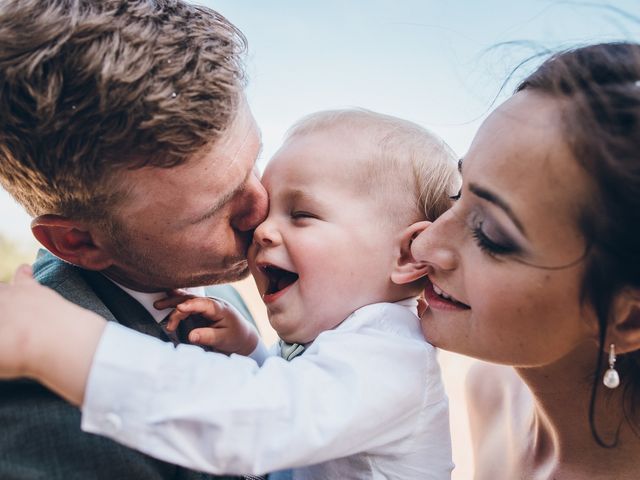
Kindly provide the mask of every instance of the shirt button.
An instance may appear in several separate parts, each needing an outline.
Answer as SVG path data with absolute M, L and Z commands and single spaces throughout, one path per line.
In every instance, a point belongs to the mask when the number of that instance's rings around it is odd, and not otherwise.
M 105 428 L 107 433 L 114 433 L 120 430 L 122 426 L 122 420 L 120 416 L 114 413 L 108 413 L 105 417 Z

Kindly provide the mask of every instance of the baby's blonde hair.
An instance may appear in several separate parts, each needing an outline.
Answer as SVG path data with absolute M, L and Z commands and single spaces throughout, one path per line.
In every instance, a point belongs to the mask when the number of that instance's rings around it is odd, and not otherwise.
M 347 142 L 353 142 L 356 153 L 353 163 L 344 167 L 351 169 L 358 181 L 354 183 L 354 190 L 376 197 L 380 200 L 389 219 L 407 224 L 424 219 L 433 221 L 451 206 L 450 196 L 457 193 L 460 183 L 457 167 L 457 160 L 452 150 L 442 139 L 428 130 L 410 121 L 362 109 L 343 109 L 316 112 L 300 119 L 288 130 L 285 142 L 298 136 L 334 130 L 336 134 L 347 135 Z M 407 208 L 407 202 L 403 201 L 396 205 L 388 202 L 388 198 L 398 193 L 398 189 L 406 191 L 414 208 Z

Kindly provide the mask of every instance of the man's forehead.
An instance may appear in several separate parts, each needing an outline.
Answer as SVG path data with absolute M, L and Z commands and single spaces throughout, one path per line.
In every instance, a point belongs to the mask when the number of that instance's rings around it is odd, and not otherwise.
M 257 157 L 255 150 L 255 144 L 258 143 L 258 149 L 261 149 L 261 132 L 245 99 L 243 97 L 238 106 L 238 112 L 226 131 L 222 133 L 219 139 L 211 145 L 208 154 L 215 161 L 217 157 L 229 167 L 240 161 L 249 161 L 254 164 Z M 256 158 L 248 158 L 243 155 L 245 151 Z
M 170 168 L 145 167 L 141 169 L 125 171 L 120 184 L 124 192 L 128 192 L 126 203 L 130 204 L 131 209 L 136 207 L 131 203 L 150 202 L 166 206 L 170 211 L 180 206 L 184 214 L 196 217 L 206 214 L 205 209 L 219 208 L 230 199 L 237 190 L 241 188 L 251 174 L 261 146 L 257 128 L 251 130 L 245 129 L 235 148 L 226 152 L 214 149 L 199 158 L 195 157 L 183 164 Z
M 191 157 L 188 161 L 170 168 L 144 167 L 140 169 L 124 171 L 119 182 L 121 191 L 127 193 L 126 200 L 122 204 L 121 213 L 135 217 L 152 215 L 161 210 L 173 217 L 176 223 L 185 225 L 197 222 L 213 215 L 241 190 L 252 173 L 261 148 L 260 132 L 246 102 L 241 102 L 238 113 L 229 127 L 222 135 L 220 140 L 204 148 L 202 154 Z

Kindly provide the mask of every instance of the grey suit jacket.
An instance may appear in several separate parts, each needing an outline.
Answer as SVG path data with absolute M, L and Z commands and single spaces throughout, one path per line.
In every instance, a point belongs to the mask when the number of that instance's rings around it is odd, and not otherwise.
M 80 431 L 80 411 L 37 383 L 25 380 L 0 382 L 0 480 L 33 480 L 37 479 L 60 480 L 100 479 L 109 480 L 189 480 L 230 479 L 239 477 L 217 477 L 193 471 L 157 460 L 105 438 Z M 99 274 L 81 269 L 61 261 L 47 252 L 40 252 L 34 267 L 34 275 L 39 282 L 52 288 L 70 301 L 95 312 L 110 321 L 115 321 L 158 338 L 166 339 L 165 334 L 144 307 L 122 290 Z M 239 294 L 230 286 L 208 287 L 206 294 L 223 298 L 236 306 L 248 318 L 252 318 Z

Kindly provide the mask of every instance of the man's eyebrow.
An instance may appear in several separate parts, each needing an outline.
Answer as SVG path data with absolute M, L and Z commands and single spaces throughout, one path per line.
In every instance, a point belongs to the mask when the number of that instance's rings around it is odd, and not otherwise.
M 254 168 L 250 169 L 246 176 L 244 177 L 242 181 L 231 190 L 227 192 L 224 196 L 217 200 L 213 206 L 208 209 L 205 213 L 199 216 L 189 223 L 196 224 L 214 215 L 219 210 L 239 192 L 243 189 L 246 184 L 248 179 L 253 173 L 255 167 L 254 163 Z M 258 154 L 256 157 L 256 161 L 259 158 L 262 152 L 263 145 L 264 144 L 260 143 Z
M 527 236 L 524 227 L 511 208 L 504 200 L 497 195 L 475 184 L 469 184 L 469 190 L 477 196 L 499 207 L 506 213 L 523 235 Z

